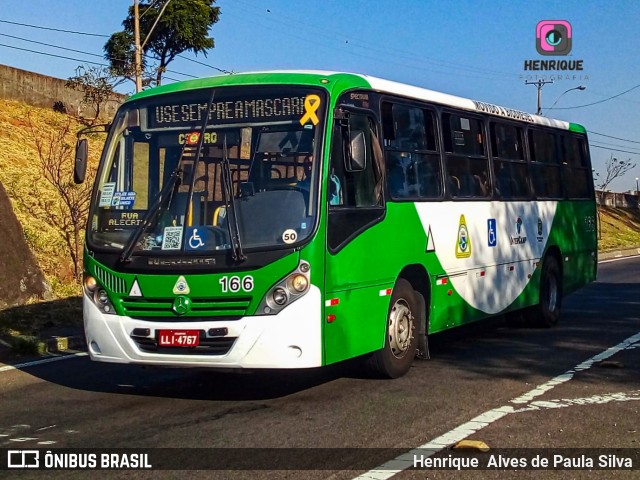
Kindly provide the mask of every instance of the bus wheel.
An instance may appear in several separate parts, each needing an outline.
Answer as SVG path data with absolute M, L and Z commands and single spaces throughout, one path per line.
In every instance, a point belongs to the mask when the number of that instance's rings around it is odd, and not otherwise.
M 416 353 L 417 343 L 417 332 L 420 315 L 418 304 L 414 291 L 408 281 L 399 278 L 392 292 L 389 311 L 387 317 L 387 330 L 383 349 L 373 353 L 367 362 L 370 370 L 378 376 L 389 378 L 396 378 L 405 374 L 410 368 Z
M 549 255 L 544 260 L 542 267 L 539 296 L 539 304 L 533 308 L 531 321 L 537 326 L 549 328 L 555 326 L 558 322 L 560 314 L 562 299 L 562 278 L 559 265 L 556 257 Z

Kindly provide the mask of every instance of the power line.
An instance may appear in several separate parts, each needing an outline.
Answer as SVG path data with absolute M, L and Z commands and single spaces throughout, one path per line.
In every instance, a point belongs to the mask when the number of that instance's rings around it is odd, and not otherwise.
M 637 141 L 613 136 L 600 133 L 592 131 L 589 131 L 590 134 L 597 135 L 605 137 L 623 141 L 633 143 L 640 144 L 640 141 Z
M 222 73 L 229 74 L 233 74 L 233 72 L 213 66 L 213 65 L 206 64 L 202 62 L 192 59 L 182 55 L 178 55 L 176 56 L 180 58 L 194 63 L 209 67 L 213 69 Z
M 631 154 L 638 155 L 640 154 L 640 152 L 635 152 L 626 150 L 616 149 L 599 145 L 597 145 L 592 143 L 591 142 L 590 147 L 599 148 L 612 151 L 627 153 Z
M 37 44 L 49 47 L 73 52 L 100 58 L 105 58 L 101 55 L 92 53 L 60 46 L 28 39 L 16 36 L 0 33 L 0 36 L 3 36 L 23 41 Z M 166 69 L 167 72 L 176 74 L 181 75 L 192 78 L 200 78 L 196 76 L 168 69 Z M 174 79 L 165 75 L 165 79 L 166 78 L 174 80 Z M 124 61 L 124 59 L 116 59 L 120 60 Z M 100 64 L 104 66 L 109 66 L 107 65 Z M 17 46 L 12 48 L 18 48 Z M 39 52 L 44 54 L 44 52 Z
M 101 63 L 78 59 L 59 55 L 37 51 L 19 47 L 17 47 L 0 43 L 0 46 L 28 52 L 58 58 L 76 61 L 76 62 L 92 64 L 102 66 L 108 66 L 108 65 Z
M 60 49 L 83 54 L 101 58 L 105 58 L 101 55 L 69 48 L 55 45 L 24 38 L 16 36 L 0 33 L 0 36 L 3 36 L 23 41 Z
M 106 35 L 93 33 L 76 31 L 59 29 L 29 24 L 0 20 L 0 22 L 5 23 L 28 27 L 31 28 L 55 31 L 66 33 L 91 36 L 106 38 L 110 38 L 110 35 Z M 222 73 L 232 74 L 233 72 L 210 65 L 187 57 L 183 55 L 177 55 L 179 58 L 211 68 Z M 171 71 L 174 73 L 179 74 L 193 78 L 199 78 L 199 77 L 175 71 Z M 78 53 L 84 53 L 88 55 L 97 55 L 85 52 L 75 51 Z M 74 51 L 76 50 L 61 47 L 54 47 Z M 18 37 L 14 37 L 22 40 L 29 41 Z M 40 43 L 35 41 L 31 41 L 35 43 Z M 165 78 L 171 79 L 169 76 Z M 12 36 L 4 34 L 6 36 Z
M 395 58 L 403 58 L 421 65 L 413 65 L 392 60 L 386 58 L 385 62 L 422 70 L 427 70 L 433 73 L 455 74 L 465 76 L 472 74 L 477 79 L 480 73 L 485 78 L 510 76 L 516 78 L 519 74 L 504 72 L 442 60 L 438 60 L 409 53 L 403 50 L 395 49 L 383 45 L 374 47 L 368 42 L 352 37 L 346 37 L 342 31 L 319 28 L 309 23 L 302 22 L 297 18 L 279 13 L 277 15 L 257 16 L 260 20 L 276 24 L 289 26 L 293 24 L 298 25 L 303 25 L 308 29 L 316 30 L 313 40 L 306 36 L 295 35 L 289 27 L 283 31 L 286 35 L 320 46 L 334 50 L 340 50 L 348 54 L 365 58 L 381 60 L 380 53 L 385 51 Z M 249 7 L 245 2 L 236 0 L 233 7 L 251 14 L 255 14 L 253 6 Z M 324 37 L 333 43 L 339 39 L 344 40 L 342 48 L 326 44 L 322 45 L 317 41 L 316 37 Z M 374 57 L 344 48 L 346 43 L 351 47 L 367 51 L 373 51 L 378 55 Z M 429 64 L 444 68 L 465 71 L 470 73 L 457 73 L 450 70 L 445 72 L 433 70 L 431 66 L 424 64 Z M 283 21 L 277 17 L 291 20 L 289 22 Z M 229 16 L 229 11 L 224 14 Z
M 549 110 L 552 109 L 556 110 L 569 109 L 581 108 L 598 104 L 614 99 L 631 91 L 635 89 L 640 87 L 640 84 L 630 88 L 620 93 L 596 102 L 594 102 L 587 104 L 570 107 L 561 107 L 549 108 Z
M 599 145 L 603 145 L 615 147 L 620 148 L 627 148 L 635 150 L 638 150 L 634 147 L 629 147 L 624 145 L 620 145 L 615 143 L 611 143 L 607 142 L 597 141 Z M 636 153 L 640 154 L 640 150 Z
M 0 20 L 1 23 L 5 23 L 33 28 L 60 32 L 81 35 L 109 38 L 109 36 L 100 34 L 84 32 L 52 28 L 48 27 L 34 25 L 9 21 L 4 20 Z

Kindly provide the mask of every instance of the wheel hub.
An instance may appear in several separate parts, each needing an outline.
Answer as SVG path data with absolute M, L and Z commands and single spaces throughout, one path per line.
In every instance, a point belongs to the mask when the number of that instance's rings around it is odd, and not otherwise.
M 393 355 L 397 358 L 402 358 L 407 352 L 413 339 L 414 319 L 408 304 L 406 300 L 402 299 L 398 299 L 392 308 L 389 317 L 389 344 Z

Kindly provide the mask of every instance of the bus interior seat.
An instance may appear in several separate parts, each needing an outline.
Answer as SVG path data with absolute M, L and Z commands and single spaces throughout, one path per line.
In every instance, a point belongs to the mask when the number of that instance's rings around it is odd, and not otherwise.
M 171 210 L 179 225 L 185 225 L 190 220 L 184 216 L 187 214 L 187 206 L 189 199 L 189 192 L 176 192 L 172 204 Z M 191 218 L 189 224 L 192 225 L 196 225 L 200 224 L 201 207 L 202 205 L 203 199 L 206 199 L 206 192 L 193 192 L 193 199 L 191 207 Z
M 480 192 L 480 184 L 476 179 L 471 173 L 467 172 L 461 176 L 460 181 L 460 195 L 465 196 L 478 196 Z
M 448 178 L 448 187 L 450 192 L 452 196 L 458 196 L 460 191 L 460 181 L 457 176 L 449 175 Z
M 298 180 L 296 177 L 289 177 L 287 178 L 273 178 L 268 180 L 266 186 L 267 190 L 276 190 L 280 188 L 293 187 L 297 186 Z

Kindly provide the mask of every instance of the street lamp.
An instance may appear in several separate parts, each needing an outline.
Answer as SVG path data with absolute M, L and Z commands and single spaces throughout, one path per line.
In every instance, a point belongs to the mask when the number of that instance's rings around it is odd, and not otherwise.
M 553 109 L 553 108 L 557 103 L 562 96 L 567 93 L 573 90 L 580 90 L 582 91 L 586 89 L 587 87 L 583 85 L 579 85 L 581 86 L 574 87 L 567 90 L 560 95 L 552 105 L 552 106 L 547 109 Z
M 640 196 L 639 187 L 638 189 L 639 185 L 639 178 L 637 177 L 635 178 L 636 184 L 636 195 L 639 196 Z

